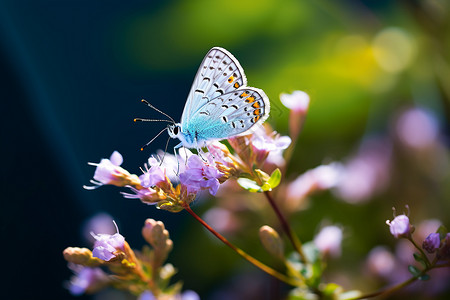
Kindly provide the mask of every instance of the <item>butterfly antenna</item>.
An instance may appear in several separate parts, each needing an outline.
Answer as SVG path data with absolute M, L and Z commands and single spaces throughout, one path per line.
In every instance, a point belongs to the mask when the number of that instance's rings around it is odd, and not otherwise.
M 142 147 L 141 146 L 141 151 L 142 151 L 149 145 L 159 136 L 167 129 L 165 128 L 163 129 L 153 138 Z
M 158 109 L 148 102 L 147 100 L 143 99 L 140 101 L 145 104 L 151 108 L 164 115 L 169 118 L 172 122 L 173 123 L 175 124 L 176 123 L 172 117 L 171 117 L 167 114 Z
M 140 118 L 136 118 L 135 117 L 134 122 L 164 122 L 173 123 L 173 122 L 169 120 L 159 119 L 146 119 Z

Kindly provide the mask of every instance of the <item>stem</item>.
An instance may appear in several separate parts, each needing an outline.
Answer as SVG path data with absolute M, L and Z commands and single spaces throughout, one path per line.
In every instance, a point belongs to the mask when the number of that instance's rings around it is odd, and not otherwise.
M 422 258 L 424 258 L 426 262 L 427 267 L 429 267 L 431 264 L 427 256 L 423 251 L 415 242 L 411 236 L 410 236 L 407 238 L 421 254 Z
M 269 191 L 264 192 L 264 193 L 276 214 L 283 228 L 294 248 L 299 254 L 303 262 L 308 263 L 308 259 L 303 251 L 301 242 L 279 209 Z
M 184 204 L 183 206 L 188 213 L 189 213 L 207 229 L 220 240 L 229 247 L 242 257 L 258 268 L 270 275 L 287 284 L 294 286 L 300 286 L 302 283 L 281 273 L 264 264 L 248 254 L 228 241 L 227 239 L 217 232 L 211 227 L 202 219 L 196 214 L 191 209 L 188 204 Z
M 399 284 L 389 288 L 380 290 L 369 294 L 367 294 L 352 298 L 348 298 L 345 300 L 354 300 L 370 298 L 378 296 L 383 294 L 383 296 L 390 294 L 412 283 L 417 280 L 417 277 L 411 277 L 411 278 Z

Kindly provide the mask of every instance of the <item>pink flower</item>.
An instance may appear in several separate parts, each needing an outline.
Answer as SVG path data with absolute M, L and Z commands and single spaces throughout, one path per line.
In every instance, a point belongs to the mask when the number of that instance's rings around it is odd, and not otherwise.
M 297 90 L 290 94 L 283 93 L 280 95 L 280 99 L 283 105 L 292 110 L 296 112 L 300 112 L 304 113 L 308 110 L 310 99 L 309 95 L 303 91 L 299 91 Z
M 314 239 L 314 243 L 321 253 L 328 256 L 336 257 L 340 256 L 341 252 L 342 233 L 342 229 L 336 226 L 328 226 L 324 227 Z

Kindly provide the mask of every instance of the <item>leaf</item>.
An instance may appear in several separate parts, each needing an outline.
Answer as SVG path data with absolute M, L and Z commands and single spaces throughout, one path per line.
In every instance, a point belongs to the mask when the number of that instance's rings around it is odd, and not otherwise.
M 439 234 L 441 240 L 444 239 L 448 232 L 447 228 L 446 227 L 441 225 L 437 230 L 436 233 L 440 233 Z
M 271 187 L 273 189 L 278 186 L 281 180 L 281 172 L 278 167 L 276 170 L 274 170 L 270 176 L 269 180 L 267 182 Z
M 409 271 L 413 276 L 419 278 L 417 277 L 421 276 L 422 272 L 416 267 L 412 265 L 409 265 L 408 268 Z
M 427 264 L 423 257 L 418 253 L 414 253 L 413 255 L 414 259 L 418 262 L 425 268 L 427 265 Z
M 240 186 L 246 190 L 250 191 L 251 192 L 263 192 L 263 191 L 259 185 L 254 181 L 250 179 L 246 178 L 239 178 L 237 181 Z

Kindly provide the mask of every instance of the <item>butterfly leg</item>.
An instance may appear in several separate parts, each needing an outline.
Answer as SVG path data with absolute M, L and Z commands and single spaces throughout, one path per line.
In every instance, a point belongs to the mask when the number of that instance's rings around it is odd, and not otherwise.
M 177 162 L 177 169 L 176 173 L 177 177 L 179 175 L 179 171 L 180 169 L 178 157 L 177 152 L 176 150 L 182 147 L 183 145 L 184 144 L 180 143 L 178 144 L 173 148 L 175 157 Z M 186 157 L 186 161 L 187 163 L 187 159 Z M 187 152 L 186 155 L 187 157 Z

